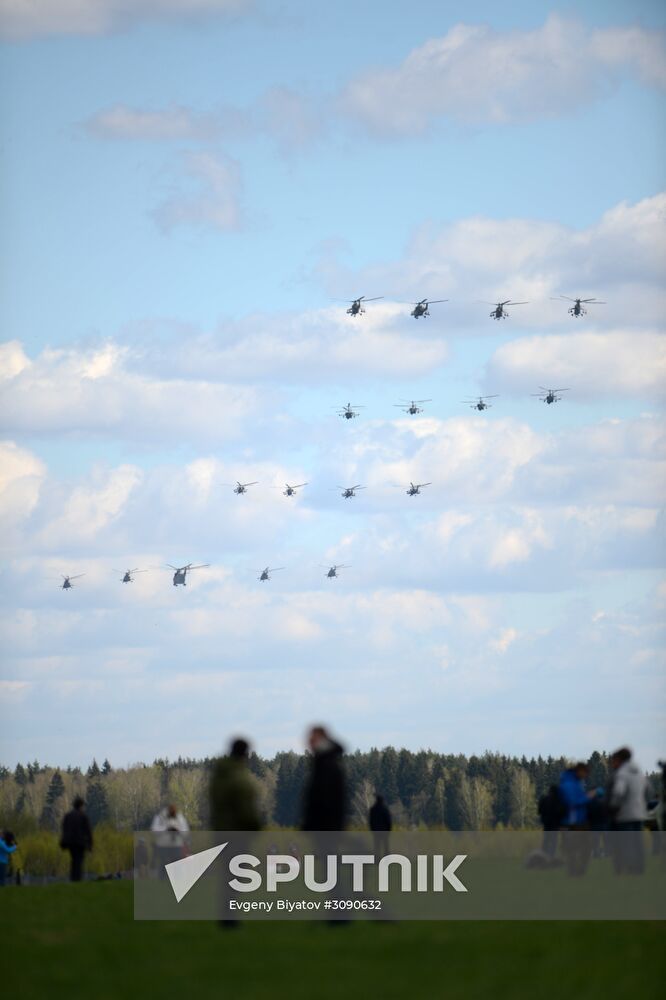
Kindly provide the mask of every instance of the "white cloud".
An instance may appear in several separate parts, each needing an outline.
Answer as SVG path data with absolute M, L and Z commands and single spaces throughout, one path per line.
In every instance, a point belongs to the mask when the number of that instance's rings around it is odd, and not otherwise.
M 240 14 L 252 8 L 251 0 L 0 0 L 0 33 L 8 38 L 21 39 L 44 35 L 99 35 L 119 30 L 125 30 L 143 21 L 174 18 L 189 19 Z
M 237 231 L 241 225 L 241 202 L 242 186 L 239 165 L 234 159 L 220 153 L 215 154 L 205 151 L 183 153 L 184 174 L 192 182 L 183 188 L 181 181 L 174 191 L 161 202 L 152 213 L 160 228 L 168 232 L 179 226 L 208 226 L 221 231 Z
M 0 446 L 0 526 L 3 532 L 3 544 L 8 544 L 10 532 L 27 518 L 37 505 L 41 489 L 46 473 L 46 467 L 35 455 L 10 441 L 1 441 Z
M 12 357 L 19 360 L 4 380 L 0 414 L 3 425 L 15 433 L 61 434 L 71 432 L 170 440 L 196 437 L 200 440 L 225 440 L 238 436 L 245 420 L 253 417 L 260 420 L 271 400 L 265 393 L 262 401 L 254 390 L 204 378 L 155 377 L 148 372 L 140 373 L 132 369 L 133 351 L 113 342 L 105 342 L 98 346 L 62 349 L 45 349 L 33 360 L 28 359 L 16 345 L 11 345 Z
M 124 465 L 112 470 L 98 469 L 93 471 L 92 483 L 75 487 L 64 502 L 62 512 L 51 521 L 46 529 L 36 534 L 35 543 L 51 545 L 57 540 L 57 545 L 64 547 L 74 542 L 78 545 L 87 543 L 97 538 L 101 531 L 123 512 L 132 494 L 143 480 L 141 470 L 134 466 Z
M 394 299 L 408 302 L 426 296 L 451 300 L 434 308 L 429 324 L 438 330 L 463 329 L 496 333 L 514 326 L 529 330 L 634 329 L 656 330 L 662 328 L 666 305 L 663 273 L 666 262 L 666 192 L 632 203 L 622 202 L 603 214 L 598 222 L 582 229 L 534 219 L 471 217 L 444 224 L 429 222 L 417 228 L 400 260 L 370 266 L 356 273 L 328 258 L 318 267 L 333 295 L 342 295 L 344 288 L 357 287 L 389 292 Z M 587 316 L 576 320 L 567 315 L 569 302 L 556 298 L 560 295 L 598 298 L 607 304 L 589 307 Z M 509 298 L 529 304 L 512 309 L 509 305 L 510 320 L 498 322 L 489 319 L 489 308 L 481 300 L 491 303 Z
M 434 120 L 445 118 L 477 124 L 502 124 L 561 116 L 603 96 L 626 76 L 634 76 L 649 86 L 666 86 L 664 34 L 660 31 L 635 27 L 588 30 L 580 23 L 552 13 L 541 27 L 531 30 L 497 31 L 486 25 L 457 24 L 444 37 L 432 39 L 410 52 L 399 68 L 371 70 L 349 83 L 341 98 L 342 109 L 378 132 L 401 135 L 423 133 Z
M 208 141 L 218 137 L 225 132 L 223 117 L 216 115 L 199 115 L 186 107 L 177 105 L 161 110 L 152 111 L 143 109 L 132 108 L 125 105 L 116 105 L 94 115 L 83 124 L 85 128 L 91 135 L 104 138 L 148 141 L 169 140 L 191 140 Z M 236 125 L 240 125 L 241 116 L 238 112 Z
M 538 392 L 538 386 L 570 388 L 570 398 L 585 400 L 618 394 L 623 396 L 660 397 L 666 388 L 666 335 L 659 333 L 614 331 L 601 333 L 589 332 L 561 335 L 541 335 L 512 340 L 497 349 L 487 365 L 485 383 L 500 392 Z

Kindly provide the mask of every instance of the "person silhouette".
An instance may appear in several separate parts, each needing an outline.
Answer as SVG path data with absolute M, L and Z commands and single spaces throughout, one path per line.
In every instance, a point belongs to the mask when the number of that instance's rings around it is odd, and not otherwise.
M 373 833 L 374 846 L 374 850 L 376 861 L 381 857 L 389 853 L 389 837 L 388 835 L 392 828 L 392 819 L 390 811 L 382 795 L 377 794 L 374 804 L 370 808 L 368 816 L 370 829 Z
M 73 808 L 64 816 L 60 844 L 61 848 L 69 851 L 71 860 L 70 869 L 70 881 L 75 882 L 81 881 L 83 872 L 83 864 L 85 852 L 93 850 L 93 837 L 90 821 L 85 811 L 85 801 L 78 795 L 73 802 Z

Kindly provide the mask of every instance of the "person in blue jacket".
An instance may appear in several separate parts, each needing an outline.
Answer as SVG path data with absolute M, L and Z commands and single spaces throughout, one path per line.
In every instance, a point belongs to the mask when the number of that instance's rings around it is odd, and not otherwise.
M 17 847 L 13 833 L 10 831 L 4 831 L 0 840 L 0 887 L 5 885 L 6 877 L 9 864 L 10 855 L 17 850 Z
M 585 781 L 588 775 L 588 768 L 585 763 L 580 762 L 562 772 L 559 784 L 559 791 L 565 812 L 562 822 L 562 827 L 565 832 L 563 836 L 563 851 L 566 860 L 568 874 L 576 876 L 584 875 L 589 862 L 591 847 L 589 828 L 588 805 L 591 794 L 586 790 Z

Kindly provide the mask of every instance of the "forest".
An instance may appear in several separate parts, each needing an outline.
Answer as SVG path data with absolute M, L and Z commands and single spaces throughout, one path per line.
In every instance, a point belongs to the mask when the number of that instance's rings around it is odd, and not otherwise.
M 569 762 L 563 757 L 512 757 L 493 752 L 470 756 L 390 748 L 345 754 L 349 823 L 351 827 L 363 828 L 376 793 L 382 794 L 390 806 L 395 826 L 406 828 L 434 828 L 486 830 L 501 827 L 523 829 L 538 826 L 537 803 L 540 796 L 556 781 Z M 78 767 L 54 768 L 35 762 L 0 769 L 0 824 L 20 833 L 58 829 L 75 795 L 83 795 L 92 823 L 127 831 L 147 829 L 160 806 L 173 802 L 181 809 L 192 829 L 206 829 L 208 820 L 208 774 L 213 760 L 176 759 L 157 759 L 151 763 L 115 769 L 107 759 L 100 766 L 95 759 L 85 771 Z M 249 765 L 256 782 L 266 827 L 298 827 L 302 798 L 309 765 L 308 755 L 282 751 L 269 760 L 252 754 Z M 605 787 L 609 777 L 607 753 L 593 752 L 589 759 L 589 788 Z M 654 773 L 649 779 L 656 792 L 658 779 Z

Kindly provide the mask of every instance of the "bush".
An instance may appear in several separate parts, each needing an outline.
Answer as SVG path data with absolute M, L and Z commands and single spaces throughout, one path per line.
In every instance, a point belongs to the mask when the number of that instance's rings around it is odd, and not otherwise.
M 59 836 L 47 831 L 33 832 L 18 838 L 19 849 L 13 856 L 13 869 L 20 868 L 24 875 L 66 877 L 69 870 L 69 853 L 59 847 Z M 133 866 L 133 837 L 131 833 L 118 831 L 106 825 L 98 825 L 94 831 L 94 850 L 86 856 L 84 867 L 87 872 L 94 874 L 104 874 L 130 870 Z

